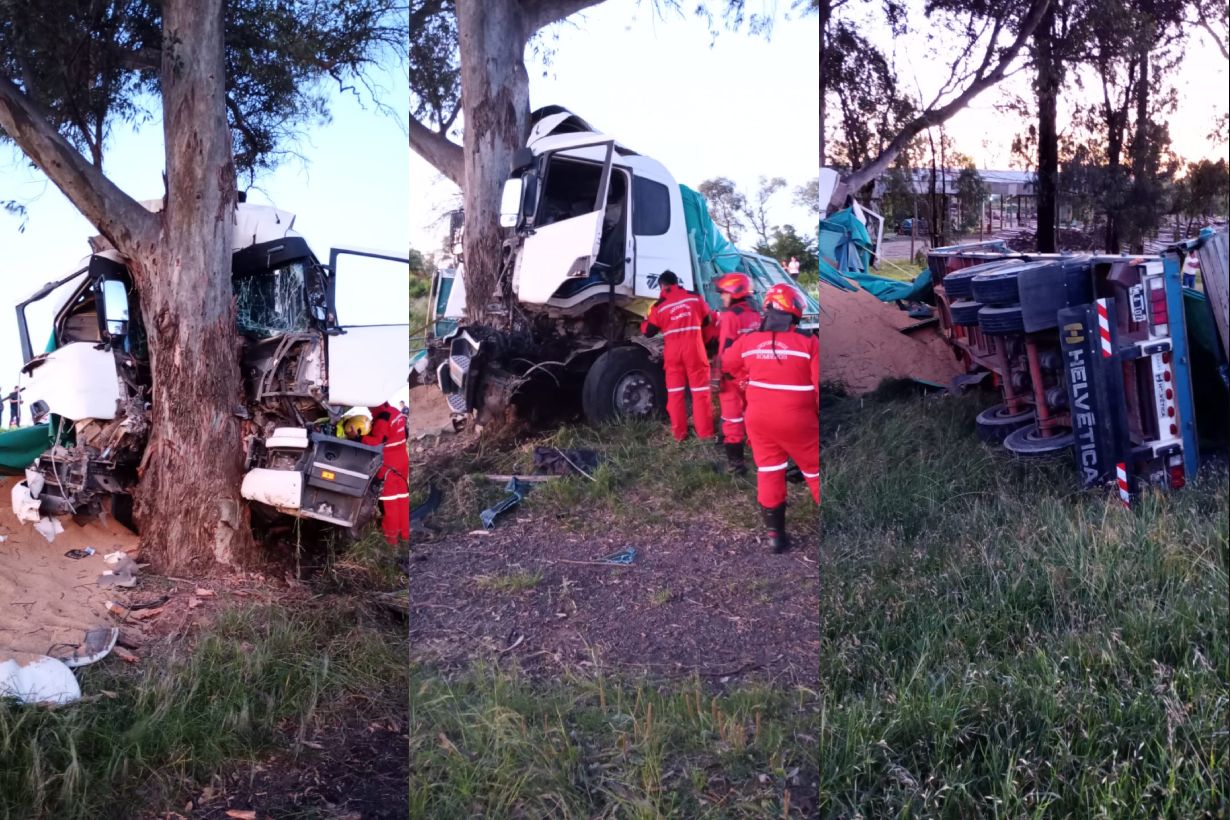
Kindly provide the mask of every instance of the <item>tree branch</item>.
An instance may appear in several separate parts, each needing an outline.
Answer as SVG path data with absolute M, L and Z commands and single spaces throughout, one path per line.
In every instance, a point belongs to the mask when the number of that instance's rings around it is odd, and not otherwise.
M 882 174 L 915 136 L 930 128 L 945 122 L 965 107 L 982 92 L 995 85 L 1003 78 L 1009 65 L 1038 26 L 1051 0 L 1035 0 L 1033 8 L 1024 20 L 1015 40 L 1004 53 L 991 71 L 973 81 L 960 95 L 941 107 L 925 111 L 906 125 L 874 160 L 851 173 L 844 181 L 844 192 L 856 191 Z M 988 50 L 995 49 L 993 42 L 988 45 Z
M 453 182 L 460 187 L 464 187 L 464 155 L 462 147 L 449 140 L 442 134 L 430 129 L 413 117 L 409 118 L 409 142 L 412 149 Z
M 521 0 L 525 24 L 525 36 L 527 40 L 536 32 L 553 23 L 558 22 L 586 8 L 599 4 L 602 0 Z
M 148 244 L 156 240 L 159 228 L 159 218 L 120 189 L 77 151 L 51 126 L 45 113 L 7 77 L 0 75 L 0 126 L 25 154 L 63 193 L 80 213 L 123 253 L 137 244 Z

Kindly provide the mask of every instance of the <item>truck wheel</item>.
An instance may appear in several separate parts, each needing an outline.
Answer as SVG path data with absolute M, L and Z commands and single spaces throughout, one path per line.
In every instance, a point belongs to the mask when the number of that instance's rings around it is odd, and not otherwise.
M 664 412 L 666 394 L 664 373 L 660 366 L 651 361 L 647 351 L 637 346 L 625 346 L 608 350 L 600 356 L 586 374 L 582 390 L 582 406 L 587 422 L 597 425 L 623 417 L 646 417 Z
M 950 299 L 969 299 L 971 295 L 971 280 L 978 271 L 966 269 L 952 272 L 945 275 L 941 283 L 946 293 Z
M 1010 335 L 1024 332 L 1024 323 L 1021 309 L 1019 305 L 1000 307 L 983 306 L 978 313 L 978 323 L 982 331 L 989 335 Z
M 971 279 L 971 292 L 974 299 L 985 304 L 1012 304 L 1019 301 L 1018 278 L 1019 267 L 1009 267 L 1001 269 L 980 273 Z
M 1074 440 L 1071 432 L 1055 435 L 1048 438 L 1042 437 L 1035 424 L 1015 430 L 1004 439 L 1003 445 L 1006 449 L 1019 457 L 1030 458 L 1039 458 L 1060 455 L 1068 451 L 1072 445 Z
M 979 310 L 983 307 L 982 303 L 966 300 L 952 302 L 949 307 L 953 325 L 965 326 L 979 326 Z
M 1014 413 L 1010 412 L 1006 404 L 1001 403 L 990 407 L 978 414 L 975 421 L 978 437 L 984 442 L 991 444 L 1000 444 L 1011 433 L 1022 426 L 1031 425 L 1035 418 L 1035 411 L 1031 408 L 1021 412 Z

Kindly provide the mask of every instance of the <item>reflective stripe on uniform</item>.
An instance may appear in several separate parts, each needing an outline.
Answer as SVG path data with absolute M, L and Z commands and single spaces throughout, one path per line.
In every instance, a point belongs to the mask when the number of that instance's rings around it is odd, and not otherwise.
M 677 392 L 681 392 L 687 389 L 686 387 L 680 387 L 676 388 L 667 388 L 667 392 L 672 393 Z
M 801 471 L 803 475 L 807 478 L 818 478 L 820 473 L 809 473 L 805 471 Z
M 775 384 L 756 381 L 749 381 L 749 385 L 762 388 L 769 389 L 790 391 L 803 392 L 810 392 L 814 390 L 813 385 L 795 385 Z
M 746 358 L 752 356 L 761 356 L 765 358 L 770 358 L 775 355 L 782 356 L 792 356 L 810 359 L 812 358 L 811 354 L 806 352 L 784 349 L 757 348 L 752 350 L 744 351 L 741 357 Z
M 705 386 L 701 387 L 691 387 L 692 392 L 707 392 L 710 390 L 710 386 Z
M 784 470 L 788 467 L 788 462 L 784 462 L 780 464 L 772 466 L 758 466 L 757 468 L 758 472 L 768 472 Z
M 693 330 L 701 330 L 701 326 L 688 326 L 665 331 L 662 335 L 669 335 L 675 333 Z
M 730 418 L 722 417 L 722 421 L 732 423 L 740 423 L 744 421 L 743 417 L 734 418 Z
M 401 494 L 386 496 L 380 496 L 379 500 L 383 501 L 396 500 L 405 498 L 408 499 L 410 494 L 406 493 L 405 494 Z
M 401 441 L 387 443 L 383 446 L 390 447 L 402 445 L 406 444 L 406 440 L 404 437 Z

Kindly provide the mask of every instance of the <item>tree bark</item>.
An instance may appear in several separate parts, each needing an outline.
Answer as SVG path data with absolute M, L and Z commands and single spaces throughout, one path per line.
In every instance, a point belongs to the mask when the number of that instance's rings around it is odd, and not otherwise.
M 164 3 L 162 86 L 167 183 L 161 234 L 155 247 L 123 248 L 140 288 L 142 315 L 150 341 L 152 382 L 150 432 L 135 506 L 145 554 L 155 566 L 167 573 L 202 572 L 224 565 L 253 564 L 257 557 L 240 491 L 242 476 L 242 440 L 234 408 L 243 401 L 231 280 L 231 242 L 236 201 L 235 172 L 226 117 L 223 0 L 168 0 Z
M 826 159 L 826 140 L 825 136 L 827 80 L 825 72 L 826 52 L 827 28 L 831 15 L 831 0 L 818 0 L 820 37 L 819 46 L 819 64 L 820 68 L 819 87 L 819 167 L 825 167 Z M 820 203 L 822 207 L 828 203 Z
M 438 132 L 434 131 L 411 117 L 409 121 L 409 135 L 410 147 L 460 188 L 464 188 L 465 168 L 463 149 Z
M 1053 46 L 1055 19 L 1055 10 L 1052 4 L 1047 11 L 1034 35 L 1037 68 L 1036 91 L 1038 106 L 1038 133 L 1037 160 L 1038 164 L 1037 217 L 1036 239 L 1038 253 L 1055 253 L 1057 246 L 1058 136 L 1057 131 L 1057 99 L 1059 91 L 1059 70 L 1056 64 Z
M 500 271 L 502 231 L 499 226 L 499 206 L 502 184 L 511 169 L 513 152 L 528 137 L 530 112 L 528 78 L 524 62 L 524 47 L 531 33 L 525 14 L 518 0 L 457 0 L 457 17 L 460 45 L 464 119 L 464 198 L 465 220 L 464 251 L 467 316 L 472 323 L 484 320 L 486 307 L 495 291 Z

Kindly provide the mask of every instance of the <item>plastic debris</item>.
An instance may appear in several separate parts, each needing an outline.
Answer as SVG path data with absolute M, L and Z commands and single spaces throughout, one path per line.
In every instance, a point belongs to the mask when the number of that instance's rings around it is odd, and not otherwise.
M 71 549 L 65 553 L 65 557 L 76 560 L 91 556 L 95 554 L 95 551 L 93 547 L 87 547 L 83 549 Z
M 525 484 L 512 477 L 504 489 L 510 494 L 495 505 L 480 512 L 480 518 L 484 527 L 489 530 L 493 527 L 497 517 L 517 506 L 533 486 Z
M 58 519 L 44 517 L 34 526 L 35 530 L 41 534 L 49 543 L 53 542 L 56 536 L 64 532 L 64 528 Z
M 637 553 L 635 548 L 630 547 L 598 560 L 598 563 L 604 564 L 625 566 L 633 564 Z
M 115 647 L 119 637 L 119 629 L 114 627 L 101 627 L 87 631 L 81 644 L 75 647 L 63 644 L 64 652 L 51 652 L 51 655 L 61 661 L 70 668 L 77 668 L 94 663 L 106 657 Z
M 23 703 L 32 704 L 39 703 L 66 704 L 81 699 L 80 687 L 70 668 L 64 662 L 49 656 L 41 656 L 24 664 L 12 659 L 0 661 L 0 697 L 14 698 Z
M 566 449 L 538 446 L 533 451 L 533 463 L 535 472 L 552 475 L 583 475 L 590 478 L 601 462 L 599 454 L 593 449 Z

